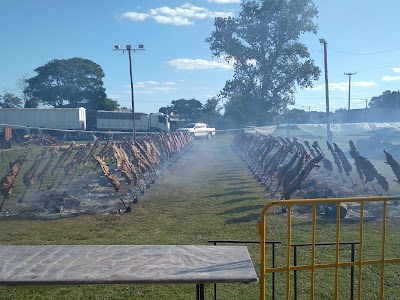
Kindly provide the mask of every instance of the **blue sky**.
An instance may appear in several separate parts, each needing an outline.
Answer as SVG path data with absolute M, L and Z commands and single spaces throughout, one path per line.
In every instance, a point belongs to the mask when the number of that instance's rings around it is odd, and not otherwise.
M 204 41 L 214 30 L 214 16 L 237 16 L 240 10 L 240 0 L 202 0 L 171 1 L 149 0 L 138 1 L 74 0 L 65 1 L 55 0 L 0 0 L 1 53 L 0 62 L 0 95 L 5 89 L 19 94 L 16 82 L 24 76 L 31 77 L 35 75 L 34 69 L 52 60 L 79 57 L 92 60 L 101 66 L 105 74 L 104 85 L 108 96 L 119 102 L 121 106 L 131 107 L 129 79 L 129 61 L 126 53 L 113 51 L 114 45 L 118 44 L 123 48 L 130 43 L 134 49 L 140 44 L 144 44 L 145 50 L 133 54 L 133 75 L 135 94 L 135 110 L 139 112 L 157 112 L 160 107 L 170 105 L 172 100 L 194 98 L 204 103 L 209 98 L 217 95 L 223 87 L 226 80 L 232 77 L 232 69 L 225 62 L 213 58 L 208 44 Z M 313 89 L 298 90 L 295 108 L 325 111 L 325 97 L 323 69 L 323 48 L 318 39 L 324 37 L 328 44 L 328 63 L 331 111 L 340 108 L 347 108 L 348 96 L 348 78 L 344 72 L 358 72 L 352 77 L 351 96 L 351 108 L 365 108 L 365 101 L 388 90 L 400 90 L 400 45 L 397 22 L 400 9 L 400 0 L 334 0 L 314 0 L 319 9 L 319 16 L 316 21 L 320 28 L 317 34 L 304 36 L 302 40 L 309 48 L 312 57 L 323 73 Z

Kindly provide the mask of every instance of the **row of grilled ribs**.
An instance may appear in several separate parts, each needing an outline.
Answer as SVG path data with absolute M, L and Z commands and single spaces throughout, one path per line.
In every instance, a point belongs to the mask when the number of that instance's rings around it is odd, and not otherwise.
M 235 137 L 232 143 L 233 148 L 249 167 L 256 178 L 265 185 L 267 190 L 271 190 L 271 195 L 275 195 L 282 186 L 281 199 L 289 199 L 295 191 L 299 189 L 309 174 L 314 168 L 319 167 L 318 163 L 322 162 L 324 169 L 334 177 L 334 170 L 332 162 L 328 159 L 321 149 L 317 141 L 311 144 L 307 141 L 304 141 L 304 145 L 296 138 L 291 139 L 257 133 L 253 133 L 241 131 Z M 389 193 L 389 184 L 387 179 L 381 174 L 376 169 L 368 159 L 359 154 L 352 140 L 349 141 L 350 148 L 349 153 L 354 162 L 357 172 L 365 190 L 369 182 L 377 194 L 380 194 L 371 182 L 375 180 L 388 195 Z M 354 186 L 355 184 L 351 176 L 353 168 L 344 151 L 335 143 L 331 143 L 327 142 L 327 146 L 335 164 L 337 171 L 344 181 L 350 180 Z M 386 162 L 392 169 L 397 179 L 400 183 L 400 164 L 394 159 L 390 153 L 384 150 L 386 157 Z M 348 178 L 343 177 L 344 172 Z M 274 184 L 274 190 L 271 189 Z
M 99 166 L 102 174 L 112 186 L 117 193 L 120 190 L 121 184 L 119 177 L 121 177 L 125 180 L 126 184 L 133 187 L 137 185 L 140 177 L 146 180 L 145 176 L 155 177 L 157 172 L 168 163 L 177 158 L 183 150 L 189 146 L 193 138 L 184 132 L 179 132 L 175 133 L 166 133 L 143 137 L 134 141 L 127 141 L 119 143 L 109 141 L 100 148 L 100 141 L 77 146 L 73 141 L 67 148 L 55 147 L 44 148 L 33 160 L 32 164 L 23 176 L 23 182 L 25 186 L 25 190 L 18 202 L 22 202 L 27 189 L 39 181 L 39 191 L 46 180 L 47 177 L 51 175 L 54 179 L 47 189 L 52 189 L 61 170 L 64 170 L 64 178 L 68 176 L 74 176 L 78 169 L 82 170 L 81 176 L 85 172 L 86 168 L 91 161 L 95 165 Z M 18 179 L 23 164 L 28 161 L 28 152 L 17 158 L 14 162 L 10 162 L 9 169 L 7 173 L 0 182 L 0 192 L 3 196 L 3 200 L 0 206 L 0 212 L 5 201 L 11 197 L 13 188 Z M 110 172 L 110 165 L 115 171 Z

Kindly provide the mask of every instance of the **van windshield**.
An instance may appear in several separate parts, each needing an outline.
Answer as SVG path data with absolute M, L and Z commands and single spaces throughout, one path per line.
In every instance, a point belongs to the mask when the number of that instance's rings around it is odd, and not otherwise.
M 193 123 L 188 123 L 190 124 L 186 124 L 183 128 L 192 128 L 197 124 Z

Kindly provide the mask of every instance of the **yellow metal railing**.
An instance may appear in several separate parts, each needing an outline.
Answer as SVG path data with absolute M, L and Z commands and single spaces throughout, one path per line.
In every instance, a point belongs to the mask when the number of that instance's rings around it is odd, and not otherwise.
M 362 299 L 362 267 L 369 265 L 380 265 L 380 299 L 384 299 L 385 265 L 389 263 L 400 263 L 400 258 L 385 258 L 386 245 L 387 201 L 400 201 L 400 195 L 393 197 L 363 197 L 341 198 L 298 199 L 276 201 L 268 204 L 263 208 L 258 226 L 258 232 L 260 240 L 260 300 L 266 300 L 266 275 L 269 273 L 282 273 L 286 272 L 286 299 L 290 299 L 291 275 L 291 271 L 310 270 L 311 274 L 310 279 L 310 292 L 309 299 L 314 299 L 314 293 L 315 287 L 314 282 L 316 269 L 334 269 L 334 299 L 338 299 L 339 295 L 339 268 L 346 267 L 358 267 L 357 286 L 357 291 L 358 299 Z M 312 215 L 311 220 L 311 235 L 311 261 L 309 265 L 291 265 L 292 227 L 292 205 L 311 205 L 311 211 Z M 287 206 L 287 219 L 286 262 L 284 267 L 267 267 L 266 250 L 266 243 L 268 235 L 267 230 L 267 214 L 273 208 L 280 207 Z M 334 244 L 336 248 L 335 251 L 335 263 L 316 264 L 316 245 L 317 205 L 327 205 L 336 205 L 336 236 Z M 354 262 L 348 261 L 342 262 L 339 255 L 341 214 L 340 208 L 342 203 L 360 203 L 359 224 L 358 258 Z M 382 203 L 382 210 L 381 215 L 382 221 L 382 225 L 381 238 L 382 236 L 380 259 L 374 260 L 363 260 L 364 213 L 364 204 L 367 202 L 375 202 Z

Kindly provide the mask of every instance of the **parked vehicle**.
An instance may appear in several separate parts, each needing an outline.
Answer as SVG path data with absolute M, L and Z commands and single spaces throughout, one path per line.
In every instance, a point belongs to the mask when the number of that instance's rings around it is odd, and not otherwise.
M 28 108 L 7 108 L 5 109 L 0 109 L 0 124 L 15 125 L 37 128 L 58 129 L 67 129 L 86 130 L 86 112 L 85 108 L 52 108 L 48 109 Z
M 178 128 L 177 131 L 186 131 L 193 135 L 195 137 L 205 137 L 209 139 L 211 139 L 214 134 L 215 136 L 216 131 L 215 128 L 211 128 L 208 124 L 202 123 L 190 123 L 181 128 Z
M 26 108 L 0 109 L 0 125 L 12 127 L 23 126 L 28 130 L 37 128 L 38 129 L 80 130 L 118 131 L 132 131 L 132 112 L 91 111 L 81 107 L 82 108 L 52 108 L 48 109 Z M 141 132 L 149 132 L 170 131 L 170 124 L 167 115 L 160 113 L 135 113 L 135 123 L 136 131 Z
M 97 111 L 96 116 L 96 130 L 107 130 L 128 131 L 132 131 L 132 112 L 119 112 L 101 111 Z M 144 113 L 135 113 L 135 123 L 136 131 L 141 132 L 151 132 L 168 131 L 170 130 L 170 126 L 167 115 L 160 113 L 152 113 L 148 114 Z

